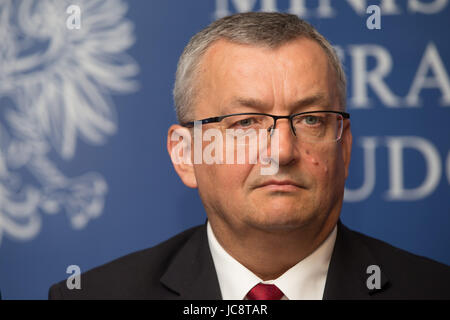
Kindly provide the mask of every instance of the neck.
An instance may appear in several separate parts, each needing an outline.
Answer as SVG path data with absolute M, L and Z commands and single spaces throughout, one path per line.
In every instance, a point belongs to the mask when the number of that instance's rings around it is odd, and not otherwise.
M 325 222 L 316 222 L 290 229 L 264 230 L 246 226 L 236 227 L 232 227 L 224 221 L 215 217 L 209 217 L 210 224 L 216 238 L 225 251 L 240 263 L 264 281 L 276 279 L 292 267 L 315 251 L 326 239 L 333 229 L 337 222 L 339 216 L 330 215 Z

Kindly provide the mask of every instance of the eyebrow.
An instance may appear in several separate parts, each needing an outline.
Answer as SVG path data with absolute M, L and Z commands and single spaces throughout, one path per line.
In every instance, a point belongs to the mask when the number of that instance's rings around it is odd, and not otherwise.
M 291 104 L 290 107 L 295 110 L 311 105 L 315 104 L 321 105 L 327 103 L 327 97 L 324 93 L 320 92 L 301 99 Z M 258 109 L 270 109 L 271 105 L 261 100 L 253 98 L 235 97 L 232 101 L 231 106 L 243 106 Z

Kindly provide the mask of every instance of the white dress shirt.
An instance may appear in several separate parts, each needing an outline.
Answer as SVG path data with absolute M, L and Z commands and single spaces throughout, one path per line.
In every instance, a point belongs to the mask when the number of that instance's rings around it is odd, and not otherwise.
M 259 283 L 272 284 L 276 285 L 284 294 L 281 300 L 322 300 L 328 269 L 336 238 L 337 230 L 337 225 L 324 242 L 311 254 L 292 267 L 279 277 L 273 280 L 265 281 L 261 279 L 240 263 L 225 251 L 216 238 L 208 220 L 207 227 L 207 235 L 210 249 L 218 278 L 220 288 L 223 300 L 241 300 L 246 299 L 246 295 L 253 287 Z

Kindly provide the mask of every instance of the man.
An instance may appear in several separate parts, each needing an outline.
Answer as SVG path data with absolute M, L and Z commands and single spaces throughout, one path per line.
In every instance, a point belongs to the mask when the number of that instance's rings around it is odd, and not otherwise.
M 115 298 L 172 299 L 384 299 L 449 298 L 450 271 L 448 266 L 406 252 L 347 229 L 339 220 L 350 159 L 352 143 L 349 115 L 345 111 L 346 81 L 340 63 L 330 44 L 311 26 L 293 15 L 274 13 L 245 13 L 227 17 L 217 21 L 193 37 L 185 49 L 178 64 L 174 95 L 179 124 L 170 126 L 167 145 L 176 171 L 185 185 L 198 190 L 208 218 L 206 224 L 186 231 L 155 247 L 132 254 L 87 272 L 81 276 L 81 290 L 68 290 L 63 282 L 51 287 L 49 298 L 76 299 Z M 251 138 L 234 144 L 221 141 L 233 134 L 231 141 L 237 142 L 239 134 L 245 133 L 257 129 L 271 146 L 263 160 L 251 162 Z M 215 148 L 209 155 L 218 161 L 197 158 L 198 129 L 202 133 L 213 129 Z M 247 161 L 239 163 L 216 158 L 224 149 L 236 151 L 241 144 Z M 271 174 L 262 174 L 262 169 L 269 164 L 277 167 Z M 200 153 L 204 152 L 208 146 L 201 146 Z M 178 161 L 181 152 L 184 161 Z M 265 150 L 259 146 L 258 154 Z

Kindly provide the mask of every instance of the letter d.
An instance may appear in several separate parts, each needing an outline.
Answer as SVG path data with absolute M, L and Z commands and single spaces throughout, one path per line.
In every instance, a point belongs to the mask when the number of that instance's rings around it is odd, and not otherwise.
M 420 137 L 407 136 L 403 137 L 387 137 L 387 146 L 389 150 L 390 188 L 387 193 L 387 198 L 390 200 L 401 200 L 405 201 L 418 200 L 424 198 L 434 191 L 439 182 L 442 171 L 442 166 L 440 160 L 439 154 L 434 145 L 429 142 L 425 139 Z M 426 176 L 422 184 L 416 188 L 408 189 L 404 188 L 403 151 L 404 148 L 411 148 L 420 152 L 424 157 L 426 164 Z

